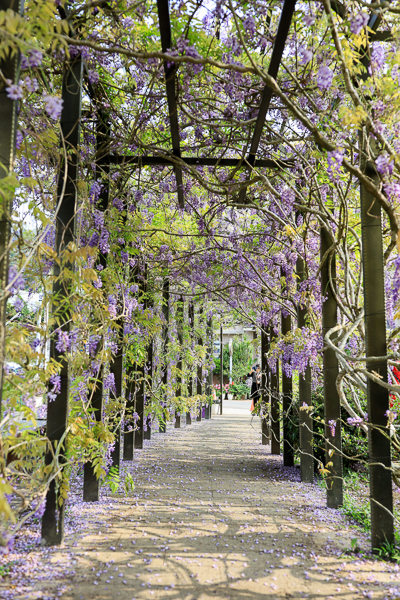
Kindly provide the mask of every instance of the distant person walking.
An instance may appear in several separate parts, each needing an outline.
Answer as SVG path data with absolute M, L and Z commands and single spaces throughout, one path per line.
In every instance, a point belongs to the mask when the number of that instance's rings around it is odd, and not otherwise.
M 249 376 L 252 380 L 251 389 L 251 399 L 253 402 L 255 407 L 260 398 L 259 383 L 259 376 L 260 372 L 259 365 L 254 366 L 256 367 L 252 367 L 252 370 Z

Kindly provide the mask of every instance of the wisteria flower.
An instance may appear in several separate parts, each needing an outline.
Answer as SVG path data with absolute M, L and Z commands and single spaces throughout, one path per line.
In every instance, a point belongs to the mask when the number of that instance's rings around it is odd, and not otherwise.
M 116 391 L 115 378 L 113 373 L 109 373 L 104 377 L 103 382 L 103 386 L 105 390 L 111 390 L 115 395 Z
M 358 35 L 361 31 L 367 24 L 369 20 L 369 16 L 367 12 L 359 12 L 351 17 L 350 22 L 350 29 L 352 33 Z
M 322 65 L 319 70 L 318 72 L 317 79 L 317 84 L 319 88 L 321 91 L 329 89 L 331 87 L 333 78 L 333 73 L 331 69 L 325 65 Z
M 97 84 L 99 81 L 100 77 L 99 73 L 95 70 L 92 70 L 92 69 L 88 71 L 88 76 L 89 82 L 93 85 Z
M 15 295 L 18 292 L 24 287 L 25 283 L 24 279 L 21 274 L 19 274 L 17 270 L 14 266 L 10 266 L 8 274 L 8 280 L 9 282 L 11 295 Z
M 385 153 L 377 157 L 376 161 L 376 165 L 378 172 L 382 175 L 387 177 L 393 174 L 393 163 L 390 159 L 389 155 Z
M 26 55 L 22 55 L 21 60 L 21 68 L 26 69 L 30 67 L 33 68 L 40 66 L 42 62 L 43 58 L 43 53 L 36 49 L 30 49 Z
M 43 99 L 45 103 L 45 109 L 47 113 L 52 119 L 56 120 L 60 119 L 61 114 L 63 105 L 63 101 L 60 97 L 52 96 L 49 94 L 43 93 Z
M 23 85 L 20 83 L 14 84 L 10 81 L 12 80 L 7 80 L 8 86 L 6 89 L 7 94 L 8 98 L 14 101 L 18 100 L 23 98 Z
M 253 17 L 251 16 L 247 16 L 243 23 L 244 28 L 249 35 L 254 35 L 256 30 L 255 22 Z
M 299 64 L 304 65 L 311 61 L 313 57 L 313 55 L 312 51 L 302 46 L 299 49 Z
M 381 70 L 384 64 L 385 60 L 385 50 L 383 46 L 375 43 L 373 46 L 373 49 L 371 55 L 371 63 L 375 70 Z
M 328 165 L 328 172 L 331 179 L 336 180 L 340 174 L 344 156 L 344 150 L 337 149 L 329 153 L 327 157 Z
M 67 331 L 59 330 L 58 333 L 58 339 L 55 345 L 56 350 L 61 353 L 63 353 L 67 351 L 70 347 L 70 342 L 69 335 Z
M 57 396 L 61 391 L 61 376 L 57 374 L 50 377 L 49 382 L 49 390 L 47 395 L 50 402 L 56 400 Z

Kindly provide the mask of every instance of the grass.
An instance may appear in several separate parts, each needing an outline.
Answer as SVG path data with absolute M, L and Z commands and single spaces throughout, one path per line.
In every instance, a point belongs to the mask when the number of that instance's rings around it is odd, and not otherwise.
M 367 532 L 371 530 L 370 508 L 368 484 L 368 475 L 351 472 L 348 472 L 343 479 L 344 486 L 343 493 L 343 506 L 341 510 L 349 519 L 360 527 L 363 531 Z

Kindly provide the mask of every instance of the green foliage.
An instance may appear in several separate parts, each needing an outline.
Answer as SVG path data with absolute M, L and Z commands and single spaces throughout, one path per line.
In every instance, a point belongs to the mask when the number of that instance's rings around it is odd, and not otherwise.
M 239 397 L 246 396 L 250 392 L 250 388 L 244 383 L 234 383 L 233 385 L 229 387 L 229 393 L 233 394 L 234 396 Z
M 117 492 L 121 482 L 120 473 L 118 468 L 116 467 L 111 467 L 109 471 L 104 480 L 104 484 L 109 487 L 112 493 L 116 493 Z
M 232 370 L 232 380 L 236 383 L 242 382 L 243 378 L 247 376 L 251 367 L 253 354 L 253 348 L 251 342 L 244 339 L 240 341 L 237 336 L 233 339 Z M 229 369 L 230 361 L 229 348 L 227 343 L 223 348 L 223 371 L 224 375 L 229 375 L 230 371 Z M 219 363 L 219 371 L 213 370 L 216 374 L 220 373 L 220 360 Z

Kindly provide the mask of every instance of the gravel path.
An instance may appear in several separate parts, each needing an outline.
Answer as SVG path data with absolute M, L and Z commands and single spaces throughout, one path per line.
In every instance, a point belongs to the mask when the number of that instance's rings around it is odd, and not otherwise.
M 121 600 L 167 599 L 204 600 L 209 598 L 242 600 L 262 598 L 385 598 L 400 597 L 400 579 L 397 565 L 359 558 L 344 552 L 351 547 L 351 539 L 357 537 L 361 546 L 368 547 L 368 541 L 351 529 L 340 512 L 326 508 L 324 494 L 318 486 L 299 483 L 298 468 L 283 468 L 281 458 L 270 456 L 268 447 L 261 445 L 260 422 L 247 414 L 225 414 L 178 430 L 171 429 L 165 434 L 155 434 L 143 451 L 136 451 L 135 461 L 123 465 L 134 477 L 135 491 L 127 497 L 122 494 L 103 496 L 100 502 L 92 504 L 71 501 L 68 510 L 68 533 L 63 547 L 49 550 L 37 548 L 33 555 L 48 568 L 37 578 L 33 575 L 29 584 L 20 581 L 19 593 L 4 596 L 0 585 L 0 597 L 48 599 L 47 598 Z

